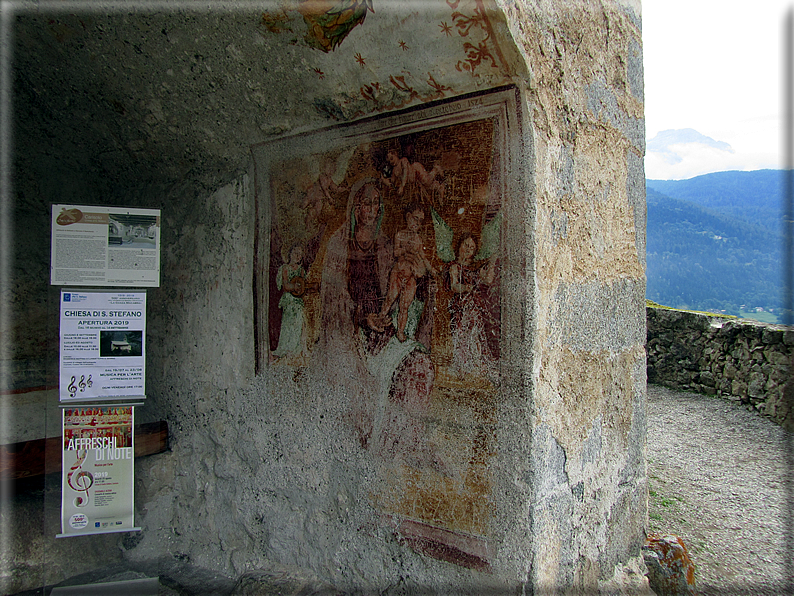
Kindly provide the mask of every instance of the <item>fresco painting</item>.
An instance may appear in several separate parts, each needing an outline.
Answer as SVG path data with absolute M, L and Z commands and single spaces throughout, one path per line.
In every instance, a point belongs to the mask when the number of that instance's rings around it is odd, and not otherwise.
M 500 171 L 502 157 L 495 139 L 496 118 L 491 117 L 434 128 L 415 127 L 410 132 L 278 161 L 269 170 L 270 221 L 267 316 L 269 365 L 275 367 L 322 367 L 329 383 L 349 399 L 345 422 L 353 439 L 375 459 L 380 476 L 370 498 L 400 539 L 421 553 L 487 571 L 490 485 L 488 465 L 495 452 L 495 412 L 499 386 L 501 237 L 503 184 Z
M 473 78 L 478 89 L 494 88 L 511 82 L 513 69 L 500 47 L 496 32 L 501 24 L 490 20 L 498 13 L 487 0 L 431 0 L 421 3 L 421 10 L 411 10 L 396 20 L 393 3 L 381 0 L 273 0 L 261 15 L 255 31 L 265 40 L 264 52 L 275 41 L 292 44 L 300 53 L 305 75 L 315 81 L 318 90 L 325 89 L 324 99 L 315 102 L 315 108 L 325 116 L 340 123 L 375 114 L 382 114 L 458 95 L 461 89 L 470 89 Z M 358 81 L 352 86 L 358 90 L 341 96 L 333 89 L 325 86 L 330 82 L 327 74 L 338 69 L 346 70 L 346 77 Z M 394 43 L 384 44 L 382 39 L 394 39 Z M 418 53 L 424 57 L 417 62 Z
M 282 7 L 274 11 L 269 11 L 262 14 L 261 25 L 270 33 L 279 33 L 296 29 L 288 12 L 296 11 L 303 17 L 305 30 L 304 41 L 308 46 L 326 53 L 335 50 L 356 26 L 363 23 L 368 12 L 374 12 L 372 0 L 300 0 L 296 2 L 282 2 Z

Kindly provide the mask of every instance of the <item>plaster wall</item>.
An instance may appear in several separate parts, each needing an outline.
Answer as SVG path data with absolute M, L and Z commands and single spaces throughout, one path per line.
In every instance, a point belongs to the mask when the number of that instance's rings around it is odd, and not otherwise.
M 638 562 L 646 525 L 645 436 L 643 103 L 639 8 L 635 4 L 576 2 L 561 10 L 553 3 L 499 3 L 488 11 L 494 66 L 465 71 L 457 57 L 433 71 L 448 97 L 513 83 L 523 127 L 517 132 L 522 162 L 514 163 L 522 192 L 509 199 L 514 216 L 506 226 L 504 251 L 512 258 L 504 286 L 522 299 L 505 299 L 503 382 L 493 413 L 494 454 L 489 496 L 482 505 L 488 528 L 491 574 L 422 554 L 402 541 L 377 508 L 380 473 L 375 462 L 346 433 L 344 404 L 318 368 L 267 367 L 255 375 L 254 277 L 256 225 L 254 172 L 240 147 L 278 133 L 312 129 L 331 121 L 380 114 L 435 98 L 394 88 L 389 94 L 361 95 L 366 80 L 355 68 L 327 78 L 315 88 L 304 81 L 311 69 L 268 75 L 265 87 L 289 80 L 288 100 L 254 87 L 245 93 L 246 101 L 258 97 L 266 119 L 223 157 L 229 160 L 226 174 L 216 174 L 220 160 L 175 184 L 149 184 L 143 193 L 102 194 L 109 181 L 95 182 L 97 201 L 163 207 L 162 286 L 148 294 L 147 417 L 169 420 L 171 452 L 136 461 L 136 515 L 143 532 L 118 539 L 121 556 L 132 563 L 168 556 L 233 576 L 276 562 L 303 567 L 344 591 L 430 591 L 481 594 L 491 590 L 584 591 L 618 585 L 642 586 Z M 24 213 L 16 226 L 34 221 L 35 206 L 62 199 L 54 182 L 49 190 L 41 185 L 21 185 Z M 388 61 L 362 69 L 371 80 L 389 81 L 398 65 Z M 368 41 L 381 44 L 397 42 L 387 23 L 379 20 Z M 146 103 L 152 128 L 164 128 L 170 108 Z M 227 44 L 223 59 L 246 63 L 246 43 Z M 463 408 L 429 415 L 429 425 L 462 418 L 470 411 Z M 44 305 L 46 292 L 22 271 L 17 279 Z M 317 54 L 299 44 L 282 46 L 292 62 Z M 208 154 L 224 143 L 223 125 L 205 137 Z M 235 103 L 221 101 L 223 122 L 234 122 Z M 351 38 L 340 46 L 340 56 L 365 48 Z M 323 111 L 310 110 L 301 93 L 311 87 L 313 104 Z M 402 41 L 420 46 L 421 28 Z M 392 23 L 419 18 L 391 12 Z M 33 228 L 46 239 L 47 223 L 40 220 Z M 398 66 L 413 73 L 424 60 L 420 55 L 412 65 Z M 331 73 L 332 63 L 311 68 Z M 167 161 L 169 170 L 180 168 L 176 159 Z

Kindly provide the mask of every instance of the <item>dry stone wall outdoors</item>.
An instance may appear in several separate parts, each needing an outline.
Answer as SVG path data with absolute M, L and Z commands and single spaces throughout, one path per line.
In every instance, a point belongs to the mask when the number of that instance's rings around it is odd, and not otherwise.
M 747 320 L 726 319 L 697 313 L 651 307 L 647 309 L 647 350 L 648 382 L 675 388 L 740 400 L 788 428 L 794 428 L 794 412 L 791 407 L 794 394 L 794 380 L 792 376 L 792 355 L 794 351 L 794 328 L 778 325 L 770 325 Z

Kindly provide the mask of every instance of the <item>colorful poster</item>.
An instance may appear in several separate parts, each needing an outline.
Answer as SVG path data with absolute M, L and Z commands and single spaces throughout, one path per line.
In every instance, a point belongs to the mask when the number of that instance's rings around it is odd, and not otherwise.
M 62 290 L 61 294 L 60 325 L 60 402 L 137 397 L 145 397 L 145 346 L 146 292 L 87 292 Z
M 52 205 L 51 244 L 51 285 L 159 287 L 160 269 L 160 210 L 66 205 Z
M 510 257 L 502 241 L 512 223 L 510 198 L 520 168 L 513 163 L 508 128 L 517 127 L 514 90 L 463 99 L 265 144 L 255 149 L 259 227 L 256 276 L 258 369 L 316 369 L 327 383 L 330 398 L 345 404 L 341 424 L 349 430 L 349 439 L 367 452 L 380 474 L 372 485 L 372 502 L 394 526 L 398 539 L 425 553 L 474 569 L 489 569 L 491 471 L 495 448 L 497 406 L 502 382 L 503 323 L 504 279 Z
M 134 460 L 133 428 L 134 416 L 134 406 L 78 406 L 63 408 L 62 497 L 62 527 L 60 537 L 137 530 L 134 526 L 133 494 Z

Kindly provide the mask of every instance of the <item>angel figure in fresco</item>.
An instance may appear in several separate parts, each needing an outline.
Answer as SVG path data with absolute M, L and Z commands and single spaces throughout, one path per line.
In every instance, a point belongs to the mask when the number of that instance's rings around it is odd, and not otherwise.
M 304 304 L 304 293 L 319 291 L 319 286 L 315 283 L 303 284 L 304 291 L 288 290 L 287 287 L 305 280 L 306 276 L 313 277 L 311 269 L 320 252 L 329 222 L 335 217 L 339 202 L 343 201 L 349 189 L 343 184 L 344 173 L 351 150 L 322 155 L 314 155 L 302 164 L 304 175 L 296 180 L 293 176 L 292 183 L 285 191 L 294 196 L 293 211 L 288 217 L 285 210 L 274 209 L 274 216 L 271 222 L 269 276 L 268 333 L 270 355 L 275 358 L 284 354 L 279 345 L 283 317 L 299 305 L 304 308 L 304 331 L 307 353 L 316 341 L 317 323 L 312 310 L 315 301 L 310 299 Z M 292 281 L 285 279 L 283 266 L 291 259 L 286 249 L 296 237 L 300 237 L 302 256 L 299 263 L 304 273 L 295 277 Z M 291 266 L 288 271 L 297 271 L 296 266 Z M 293 304 L 289 309 L 284 307 L 288 302 Z M 292 297 L 285 295 L 292 292 Z
M 279 357 L 305 355 L 305 326 L 304 303 L 302 296 L 305 290 L 305 281 L 306 272 L 302 264 L 303 256 L 303 246 L 299 243 L 295 243 L 290 249 L 288 261 L 279 268 L 276 279 L 277 287 L 284 290 L 278 305 L 282 312 L 281 324 L 278 345 L 272 356 Z
M 406 330 L 410 308 L 414 301 L 417 287 L 417 280 L 429 273 L 436 274 L 435 270 L 426 256 L 422 239 L 419 232 L 425 218 L 424 210 L 418 204 L 410 204 L 404 211 L 406 228 L 398 231 L 395 235 L 394 250 L 394 257 L 397 261 L 392 268 L 390 275 L 388 290 L 380 312 L 380 316 L 387 316 L 399 297 L 396 331 L 396 336 L 401 343 L 407 339 Z
M 437 164 L 428 172 L 424 166 L 417 161 L 412 163 L 408 157 L 394 149 L 390 149 L 386 154 L 387 167 L 381 175 L 386 186 L 394 188 L 400 197 L 407 196 L 409 200 L 418 200 L 421 196 L 423 190 L 430 193 L 435 193 L 442 198 L 444 193 L 444 186 L 438 179 L 443 173 L 442 164 Z
M 500 317 L 499 310 L 499 298 L 497 285 L 498 263 L 496 258 L 502 217 L 500 212 L 482 227 L 480 251 L 472 233 L 462 233 L 456 243 L 457 251 L 452 251 L 453 231 L 433 209 L 432 212 L 438 255 L 444 262 L 451 262 L 448 269 L 448 280 L 452 295 L 449 306 L 450 316 L 450 330 L 453 346 L 452 366 L 455 373 L 461 378 L 471 374 L 493 380 L 497 377 L 499 352 Z
M 327 53 L 336 49 L 351 31 L 358 25 L 363 23 L 368 12 L 374 12 L 372 0 L 302 0 L 296 9 L 303 15 L 309 30 L 304 38 L 308 45 Z
M 342 185 L 335 183 L 334 174 L 337 168 L 336 160 L 325 156 L 321 162 L 319 175 L 314 183 L 307 189 L 306 196 L 301 205 L 306 214 L 305 221 L 307 229 L 313 229 L 322 223 L 323 210 L 327 206 L 334 207 L 337 197 L 346 193 L 349 189 Z

